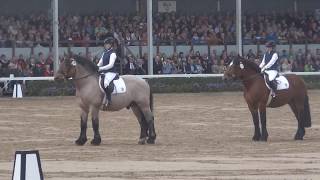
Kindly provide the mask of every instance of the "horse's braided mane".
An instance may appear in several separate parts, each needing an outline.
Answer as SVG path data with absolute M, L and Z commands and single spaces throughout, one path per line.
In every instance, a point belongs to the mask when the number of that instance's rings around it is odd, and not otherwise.
M 98 69 L 97 65 L 92 62 L 88 59 L 84 57 L 77 55 L 75 55 L 74 58 L 76 61 L 78 63 L 84 67 L 86 69 L 91 72 L 97 72 L 98 70 Z
M 254 62 L 246 59 L 242 59 L 242 64 L 243 62 L 244 66 L 248 67 L 253 70 L 257 73 L 260 73 L 261 72 L 261 68 Z

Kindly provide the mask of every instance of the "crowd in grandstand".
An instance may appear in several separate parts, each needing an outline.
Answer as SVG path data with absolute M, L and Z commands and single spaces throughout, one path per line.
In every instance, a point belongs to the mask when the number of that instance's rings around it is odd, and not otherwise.
M 8 58 L 3 53 L 0 57 L 0 76 L 9 76 L 9 74 L 13 74 L 16 76 L 53 76 L 53 57 L 50 53 L 47 57 L 42 53 L 40 53 L 36 56 L 32 55 L 29 57 L 24 57 L 22 54 L 17 57 Z
M 182 52 L 171 55 L 167 55 L 163 53 L 160 53 L 155 56 L 153 67 L 154 74 L 190 74 L 213 73 L 223 73 L 224 66 L 228 59 L 231 59 L 238 54 L 234 52 L 228 53 L 225 51 L 218 55 L 214 49 L 210 54 L 200 54 L 200 52 L 191 50 L 187 55 Z M 18 57 L 9 58 L 4 55 L 0 55 L 0 76 L 7 76 L 11 73 L 13 73 L 17 76 L 53 76 L 53 58 L 51 54 L 46 57 L 43 53 L 39 53 L 37 56 L 31 55 L 31 57 L 24 57 L 21 55 Z M 279 52 L 279 58 L 280 67 L 279 71 L 284 72 L 320 72 L 320 50 L 319 48 L 315 54 L 308 50 L 306 52 L 300 48 L 296 53 L 292 53 L 285 50 Z M 148 74 L 147 62 L 147 54 L 144 54 L 141 58 L 135 59 L 133 56 L 129 55 L 125 57 L 122 68 L 124 74 Z M 262 51 L 256 53 L 251 50 L 249 50 L 245 57 L 259 64 L 263 55 Z M 93 57 L 90 53 L 86 55 L 89 60 L 97 64 L 98 57 Z M 117 61 L 118 67 L 119 69 L 119 61 Z
M 169 45 L 174 41 L 178 44 L 208 44 L 212 45 L 219 44 L 230 44 L 235 42 L 236 33 L 235 14 L 226 12 L 224 13 L 205 15 L 181 15 L 177 13 L 162 13 L 154 14 L 153 19 L 154 37 L 155 43 Z M 144 45 L 147 41 L 147 34 L 146 17 L 137 15 L 127 15 L 98 14 L 94 15 L 65 15 L 59 17 L 59 33 L 61 42 L 75 41 L 71 45 L 80 46 L 90 45 L 90 41 L 95 40 L 103 40 L 105 36 L 111 33 L 116 35 L 120 39 L 126 40 L 131 45 L 137 45 L 139 40 Z M 245 13 L 243 17 L 242 28 L 243 26 L 243 42 L 246 44 L 263 43 L 267 40 L 274 40 L 278 43 L 320 43 L 320 24 L 313 12 L 303 12 L 295 13 L 291 12 L 285 13 L 275 13 L 264 14 L 256 13 Z M 8 47 L 12 46 L 12 42 L 16 42 L 16 47 L 34 46 L 35 42 L 46 47 L 52 38 L 51 21 L 47 14 L 34 14 L 26 16 L 0 16 L 0 47 Z
M 203 15 L 181 15 L 177 13 L 159 13 L 153 15 L 154 40 L 157 45 L 171 45 L 174 41 L 175 45 L 192 44 L 196 45 L 201 44 L 215 45 L 226 44 L 234 44 L 236 35 L 235 14 L 225 12 L 217 14 Z M 96 46 L 95 40 L 102 40 L 109 35 L 114 35 L 117 39 L 130 45 L 145 45 L 147 41 L 146 17 L 137 15 L 123 15 L 102 14 L 98 15 L 65 15 L 59 17 L 59 35 L 61 45 L 84 46 Z M 267 14 L 253 13 L 245 13 L 242 19 L 243 39 L 243 44 L 252 44 L 263 43 L 269 40 L 274 40 L 277 44 L 298 43 L 320 43 L 320 22 L 312 12 L 301 12 L 297 13 L 287 12 L 285 13 L 271 13 Z M 52 37 L 51 22 L 47 14 L 34 14 L 26 16 L 0 16 L 0 47 L 12 47 L 14 41 L 16 47 L 31 47 L 36 45 L 47 46 Z M 154 74 L 191 73 L 222 73 L 225 60 L 233 57 L 237 53 L 225 51 L 218 55 L 214 50 L 208 54 L 191 51 L 187 54 L 177 52 L 172 55 L 157 54 L 154 59 Z M 7 57 L 1 54 L 0 61 L 1 74 L 13 71 L 21 76 L 53 76 L 53 59 L 51 54 L 47 55 L 40 53 L 29 57 L 20 56 L 16 57 Z M 281 71 L 320 71 L 320 49 L 314 55 L 309 51 L 305 52 L 301 49 L 294 53 L 284 51 L 279 53 L 281 66 Z M 123 72 L 127 74 L 147 74 L 147 54 L 136 59 L 129 55 L 124 60 Z M 262 58 L 263 52 L 257 52 L 249 51 L 246 57 L 258 63 Z M 94 60 L 98 59 L 88 55 L 89 59 Z

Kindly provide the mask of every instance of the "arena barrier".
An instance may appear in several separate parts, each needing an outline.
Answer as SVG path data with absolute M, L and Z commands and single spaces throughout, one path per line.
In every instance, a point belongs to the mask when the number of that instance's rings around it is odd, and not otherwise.
M 219 80 L 211 83 L 207 78 L 216 78 L 218 79 L 223 77 L 223 74 L 166 74 L 162 75 L 135 75 L 144 79 L 148 79 L 149 83 L 152 85 L 150 86 L 157 85 L 153 87 L 154 92 L 180 92 L 180 88 L 178 87 L 186 87 L 186 83 L 193 82 L 192 87 L 188 86 L 187 90 L 182 92 L 194 92 L 201 91 L 201 82 L 201 78 L 207 82 L 207 86 L 206 89 L 210 91 L 233 90 L 239 90 L 239 87 L 235 88 L 232 87 L 228 89 L 221 89 L 220 87 Z M 4 77 L 0 78 L 0 82 L 4 82 L 6 86 L 1 90 L 7 94 L 7 95 L 12 93 L 12 97 L 17 98 L 22 98 L 23 94 L 26 87 L 27 81 L 42 81 L 53 82 L 54 77 L 13 77 L 12 75 L 9 77 Z M 320 72 L 292 72 L 290 73 L 284 73 L 287 74 L 296 74 L 300 76 L 303 76 L 308 79 L 312 79 L 308 81 L 315 85 L 310 87 L 318 89 L 320 85 L 318 78 Z M 169 86 L 174 85 L 175 89 L 171 91 L 170 88 L 165 89 L 160 85 L 166 84 L 166 81 L 170 82 Z M 7 87 L 9 83 L 11 87 L 15 87 L 10 89 L 10 91 L 6 91 L 5 87 Z M 173 81 L 176 77 L 179 81 Z M 41 89 L 33 89 L 34 92 Z M 197 78 L 200 78 L 198 82 Z
M 32 151 L 16 151 L 15 156 L 13 171 L 12 176 L 12 180 L 43 180 L 44 178 L 41 166 L 39 151 L 38 150 L 34 150 Z
M 184 78 L 203 77 L 223 77 L 223 74 L 163 74 L 161 75 L 134 75 L 136 76 L 145 79 L 164 78 L 181 78 L 186 77 Z M 53 81 L 54 79 L 54 77 L 1 77 L 0 80 L 0 82 L 11 81 L 23 81 L 24 84 L 25 82 L 26 81 L 35 81 L 39 80 L 43 81 L 44 80 Z M 282 74 L 295 74 L 301 76 L 309 76 L 320 75 L 320 72 L 291 72 L 287 73 L 279 73 Z

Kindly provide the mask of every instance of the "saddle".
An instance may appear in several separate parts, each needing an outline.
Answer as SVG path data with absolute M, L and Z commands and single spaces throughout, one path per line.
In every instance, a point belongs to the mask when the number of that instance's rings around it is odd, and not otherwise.
M 265 73 L 264 80 L 265 78 L 265 83 L 267 87 L 270 91 L 270 93 L 268 97 L 267 106 L 269 106 L 273 98 L 272 95 L 271 87 L 273 86 L 275 90 L 284 90 L 289 88 L 289 82 L 286 77 L 278 74 L 277 75 L 275 79 L 273 81 L 269 82 L 268 77 L 267 73 L 266 75 Z
M 117 96 L 119 94 L 126 93 L 126 85 L 123 79 L 117 74 L 114 79 L 110 82 L 108 87 L 105 87 L 104 85 L 105 75 L 103 74 L 101 74 L 99 78 L 99 85 L 101 92 L 103 92 L 105 95 L 103 99 L 102 104 L 101 110 L 106 111 L 107 109 L 107 105 L 110 105 L 111 101 L 111 95 Z
M 116 74 L 115 78 L 110 82 L 108 87 L 105 87 L 104 83 L 105 79 L 105 74 L 101 74 L 100 76 L 101 78 L 100 82 L 100 86 L 104 91 L 106 94 L 111 94 L 114 90 L 115 87 L 114 82 L 115 80 L 119 80 L 119 78 L 120 78 L 118 74 Z
M 275 81 L 273 81 L 270 83 L 274 83 L 276 91 L 277 90 L 284 90 L 289 88 L 289 82 L 285 76 L 281 75 L 278 74 L 274 80 Z M 270 85 L 269 83 L 268 76 L 266 73 L 264 77 L 265 81 L 265 83 L 268 89 L 270 89 Z
M 266 84 L 268 88 L 268 89 L 272 89 L 271 88 L 275 90 L 277 90 L 278 83 L 277 82 L 277 78 L 279 77 L 279 73 L 278 73 L 273 81 L 269 81 L 269 75 L 266 73 L 264 73 L 264 79 Z

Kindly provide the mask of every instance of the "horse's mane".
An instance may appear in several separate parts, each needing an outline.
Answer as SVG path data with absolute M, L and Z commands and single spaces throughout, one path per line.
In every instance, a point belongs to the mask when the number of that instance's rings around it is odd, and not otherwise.
M 92 62 L 90 62 L 92 61 L 84 57 L 78 55 L 74 55 L 74 58 L 78 64 L 82 65 L 84 68 L 90 72 L 97 72 L 98 70 L 98 69 L 97 65 Z
M 244 65 L 246 67 L 248 67 L 257 73 L 260 73 L 261 72 L 261 68 L 254 62 L 243 58 L 241 61 Z

